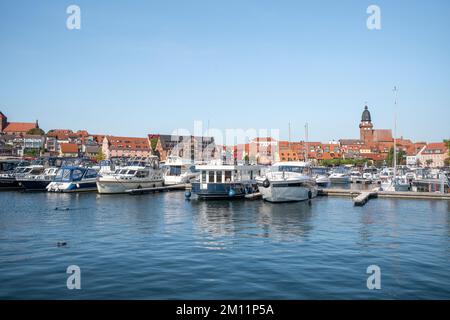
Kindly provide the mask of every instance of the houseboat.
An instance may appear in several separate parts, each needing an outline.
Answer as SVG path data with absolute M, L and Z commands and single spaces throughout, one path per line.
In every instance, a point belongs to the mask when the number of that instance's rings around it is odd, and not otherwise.
M 257 189 L 256 177 L 261 174 L 261 167 L 256 165 L 236 165 L 216 163 L 216 164 L 212 163 L 210 164 L 196 165 L 195 169 L 199 171 L 199 175 L 196 180 L 192 183 L 192 193 L 200 199 L 233 199 L 242 198 L 247 194 L 255 193 Z M 187 192 L 186 196 L 189 197 L 191 196 L 190 192 Z

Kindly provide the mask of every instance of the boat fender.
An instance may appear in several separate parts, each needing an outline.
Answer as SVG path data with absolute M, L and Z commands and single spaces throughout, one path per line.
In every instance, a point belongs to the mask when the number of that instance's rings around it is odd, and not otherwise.
M 312 197 L 312 193 L 310 189 L 308 192 L 308 199 L 311 199 Z
M 270 181 L 267 179 L 265 179 L 262 184 L 264 188 L 269 188 L 270 186 Z
M 189 199 L 191 197 L 191 193 L 188 189 L 188 191 L 185 191 L 185 198 Z
M 231 197 L 233 197 L 237 194 L 236 193 L 234 189 L 230 189 L 228 194 L 230 198 Z

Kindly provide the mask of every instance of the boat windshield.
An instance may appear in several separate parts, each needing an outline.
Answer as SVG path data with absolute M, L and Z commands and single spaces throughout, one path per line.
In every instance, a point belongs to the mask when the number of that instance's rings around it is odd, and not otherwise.
M 327 175 L 326 174 L 328 173 L 328 169 L 326 168 L 321 168 L 315 167 L 317 168 L 312 168 L 311 170 L 313 174 Z
M 128 166 L 134 166 L 145 167 L 146 165 L 147 164 L 143 161 L 130 161 L 128 164 Z
M 169 176 L 177 176 L 181 175 L 181 166 L 170 166 L 169 165 L 168 170 L 166 175 Z
M 76 181 L 80 181 L 82 178 L 85 171 L 80 168 L 74 168 L 76 169 L 68 168 L 63 168 L 58 171 L 58 172 L 55 178 L 55 181 L 67 182 Z
M 306 167 L 297 166 L 281 165 L 283 166 L 278 166 L 276 169 L 276 171 L 283 172 L 289 172 L 304 173 L 306 172 L 308 168 Z

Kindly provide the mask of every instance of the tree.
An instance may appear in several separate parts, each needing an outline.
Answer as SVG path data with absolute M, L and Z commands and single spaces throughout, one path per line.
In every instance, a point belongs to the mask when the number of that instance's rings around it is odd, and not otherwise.
M 41 135 L 41 136 L 45 135 L 45 133 L 42 129 L 38 128 L 34 128 L 27 131 L 27 134 L 32 135 Z
M 25 149 L 23 153 L 24 156 L 27 157 L 35 158 L 39 156 L 40 154 L 40 149 Z
M 151 147 L 152 151 L 155 152 L 157 147 L 158 142 L 158 138 L 152 138 L 150 139 Z
M 105 155 L 103 153 L 102 149 L 99 149 L 99 151 L 96 156 L 95 158 L 97 162 L 99 162 L 105 159 Z
M 444 165 L 446 166 L 450 166 L 450 157 L 446 158 L 444 161 Z
M 397 151 L 397 165 L 401 165 L 404 164 L 404 157 L 406 156 L 406 152 L 403 150 L 401 149 Z M 392 146 L 391 149 L 390 149 L 386 160 L 388 165 L 392 167 L 394 164 L 394 149 Z

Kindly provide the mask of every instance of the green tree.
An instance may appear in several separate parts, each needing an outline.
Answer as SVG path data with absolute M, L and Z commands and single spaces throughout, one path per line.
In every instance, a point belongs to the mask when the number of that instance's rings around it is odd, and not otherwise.
M 25 149 L 23 153 L 25 157 L 30 157 L 35 158 L 39 156 L 40 154 L 40 149 Z
M 105 159 L 105 155 L 103 153 L 102 149 L 99 149 L 99 151 L 96 156 L 95 158 L 97 162 L 99 162 Z
M 41 135 L 41 136 L 45 135 L 45 133 L 42 129 L 38 128 L 34 128 L 27 131 L 27 134 L 32 135 Z
M 400 149 L 400 150 L 397 151 L 397 165 L 401 165 L 405 163 L 405 159 L 406 153 L 405 151 Z M 392 146 L 391 149 L 390 149 L 386 160 L 388 165 L 392 167 L 394 164 L 394 149 Z
M 446 166 L 450 166 L 450 157 L 446 158 L 444 161 L 444 165 Z
M 151 147 L 152 151 L 155 152 L 157 147 L 158 139 L 159 138 L 152 138 L 150 139 Z

